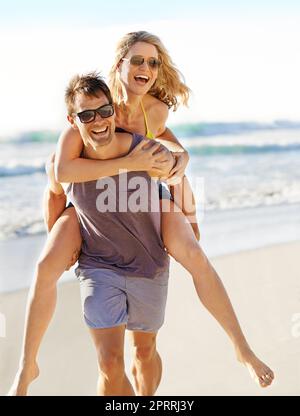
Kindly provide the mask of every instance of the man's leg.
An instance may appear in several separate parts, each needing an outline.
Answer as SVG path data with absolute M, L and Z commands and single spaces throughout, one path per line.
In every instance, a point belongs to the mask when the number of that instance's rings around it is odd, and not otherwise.
M 156 349 L 156 339 L 157 333 L 151 333 L 135 331 L 131 331 L 130 330 L 134 353 L 134 359 L 132 369 L 132 373 L 134 377 L 136 391 L 138 396 L 150 396 L 154 395 L 160 383 L 162 374 L 162 361 L 160 356 Z
M 20 362 L 17 374 L 8 395 L 26 395 L 30 382 L 38 376 L 39 372 L 36 361 L 40 344 L 54 313 L 56 302 L 57 293 L 56 286 L 57 281 L 69 265 L 75 251 L 80 250 L 81 244 L 81 239 L 78 221 L 74 208 L 67 208 L 54 225 L 48 236 L 46 244 L 37 264 L 35 274 L 28 297 L 25 322 L 24 337 Z
M 90 328 L 90 332 L 94 342 L 98 360 L 99 376 L 97 390 L 97 394 L 100 396 L 112 396 L 116 395 L 125 396 L 134 396 L 135 393 L 131 384 L 125 372 L 124 357 L 124 343 L 125 325 L 121 325 L 116 327 L 104 329 L 94 329 Z

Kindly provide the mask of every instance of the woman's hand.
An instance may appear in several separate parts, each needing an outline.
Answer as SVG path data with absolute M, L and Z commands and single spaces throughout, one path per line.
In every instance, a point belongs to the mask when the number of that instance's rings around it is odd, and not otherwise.
M 162 174 L 166 174 L 166 169 L 169 172 L 172 167 L 174 162 L 170 163 L 171 153 L 162 145 L 154 140 L 143 139 L 127 156 L 132 171 L 145 171 L 149 172 L 151 171 L 156 172 L 158 177 Z
M 172 152 L 176 159 L 176 162 L 172 170 L 170 171 L 168 179 L 166 181 L 167 184 L 173 186 L 179 183 L 184 175 L 185 174 L 185 170 L 189 160 L 189 156 L 187 151 L 183 151 L 185 152 Z

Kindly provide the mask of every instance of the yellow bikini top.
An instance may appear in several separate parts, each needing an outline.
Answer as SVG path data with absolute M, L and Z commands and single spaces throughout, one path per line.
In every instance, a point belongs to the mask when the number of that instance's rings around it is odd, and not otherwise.
M 154 139 L 155 137 L 153 133 L 149 130 L 147 117 L 146 114 L 142 101 L 141 102 L 141 107 L 143 112 L 145 125 L 146 129 L 146 136 L 144 136 L 150 139 Z

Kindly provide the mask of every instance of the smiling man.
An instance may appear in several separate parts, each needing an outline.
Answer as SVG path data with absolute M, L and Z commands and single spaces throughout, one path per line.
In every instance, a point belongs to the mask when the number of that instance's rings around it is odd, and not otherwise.
M 64 184 L 64 188 L 75 208 L 79 219 L 83 243 L 76 274 L 80 282 L 82 304 L 85 321 L 90 330 L 97 352 L 99 372 L 98 395 L 135 395 L 134 390 L 125 373 L 124 366 L 124 329 L 143 333 L 143 342 L 150 347 L 151 353 L 147 358 L 147 366 L 142 367 L 140 377 L 144 382 L 149 384 L 149 394 L 153 394 L 157 388 L 161 377 L 161 360 L 155 345 L 157 332 L 163 323 L 168 287 L 169 259 L 161 239 L 160 224 L 159 193 L 157 184 L 147 172 L 123 172 L 118 175 L 89 182 Z M 150 145 L 154 153 L 160 145 L 154 142 L 148 143 L 141 134 L 115 133 L 114 109 L 109 89 L 97 74 L 90 74 L 83 76 L 75 76 L 70 82 L 65 95 L 68 112 L 68 119 L 74 129 L 79 129 L 84 145 L 81 157 L 93 159 L 113 159 L 126 155 L 135 148 Z M 144 208 L 131 210 L 129 201 L 138 190 L 138 199 L 144 199 L 141 204 Z M 127 209 L 118 209 L 120 197 L 127 199 Z M 164 168 L 166 175 L 173 166 L 173 158 L 170 154 L 168 166 Z M 124 189 L 119 187 L 119 182 L 125 180 L 129 182 L 124 196 Z M 99 197 L 102 201 L 111 200 L 113 204 L 99 204 Z M 133 189 L 134 184 L 141 189 Z

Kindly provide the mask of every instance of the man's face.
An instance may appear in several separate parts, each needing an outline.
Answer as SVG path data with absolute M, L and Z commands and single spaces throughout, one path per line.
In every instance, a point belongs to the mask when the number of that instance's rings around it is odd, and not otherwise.
M 95 150 L 108 145 L 114 136 L 115 132 L 115 115 L 105 118 L 103 118 L 97 113 L 94 121 L 87 123 L 82 123 L 77 115 L 73 115 L 72 117 L 68 116 L 68 121 L 72 124 L 73 128 L 78 129 L 85 145 L 90 146 Z M 75 101 L 74 112 L 79 113 L 86 110 L 93 110 L 110 103 L 104 93 L 100 90 L 97 94 L 97 96 L 88 96 L 82 93 L 77 95 Z

